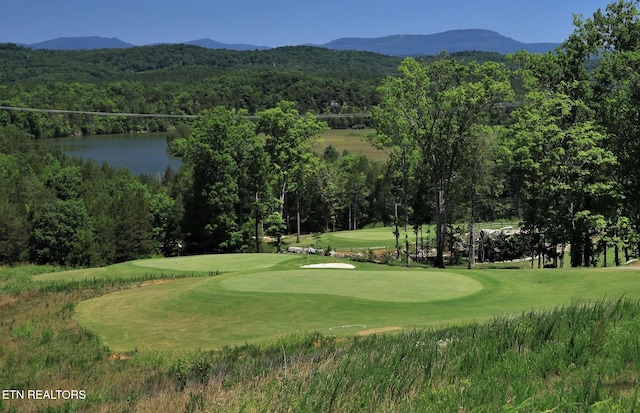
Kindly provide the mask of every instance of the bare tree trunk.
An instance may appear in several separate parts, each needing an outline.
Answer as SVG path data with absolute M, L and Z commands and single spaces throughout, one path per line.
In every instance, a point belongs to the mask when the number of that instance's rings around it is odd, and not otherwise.
M 258 193 L 257 191 L 255 195 L 256 203 L 256 207 L 254 221 L 255 219 L 255 241 L 256 253 L 260 252 L 259 228 L 260 222 L 260 215 L 259 198 Z
M 296 221 L 297 225 L 296 238 L 296 243 L 299 244 L 300 242 L 301 223 L 300 222 L 300 200 L 299 189 L 296 189 Z
M 409 251 L 410 245 L 409 247 L 408 228 L 408 219 L 409 221 L 407 202 L 407 197 L 406 193 L 408 184 L 405 183 L 405 187 L 403 190 L 403 203 L 404 221 L 405 243 L 405 255 L 406 253 L 405 262 L 405 266 L 410 268 L 410 259 L 409 255 L 410 255 Z M 405 177 L 405 181 L 407 180 Z M 406 176 L 406 171 L 405 174 Z
M 280 193 L 279 199 L 280 203 L 279 208 L 279 212 L 281 217 L 284 217 L 284 213 L 285 197 L 287 190 L 287 181 L 285 177 Z
M 398 215 L 398 204 L 394 202 L 394 213 L 395 229 L 394 233 L 395 239 L 396 255 L 396 259 L 399 260 L 400 258 L 400 251 L 399 236 Z
M 591 255 L 592 244 L 591 240 L 589 236 L 588 230 L 584 230 L 587 232 L 584 235 L 584 266 L 586 267 L 590 267 L 591 263 L 591 259 L 592 253 Z
M 357 204 L 355 204 L 353 210 L 353 229 L 356 230 L 357 230 L 357 210 L 358 212 Z
M 421 261 L 424 262 L 425 254 L 424 242 L 423 233 L 423 227 L 421 224 L 419 228 L 420 230 L 420 250 L 422 254 L 421 257 Z
M 475 265 L 475 238 L 474 234 L 475 230 L 475 197 L 472 191 L 471 198 L 471 211 L 469 227 L 470 236 L 469 237 L 469 250 L 468 265 L 468 269 L 472 269 Z
M 444 217 L 444 193 L 443 189 L 439 188 L 436 191 L 435 217 L 436 231 L 436 256 L 434 264 L 436 267 L 445 268 L 443 255 L 445 247 L 446 223 Z
M 538 244 L 538 264 L 537 266 L 539 270 L 541 267 L 541 259 L 543 254 L 542 253 L 542 249 L 541 242 L 539 239 Z M 544 239 L 542 239 L 542 245 L 544 245 Z
M 405 248 L 406 246 L 405 255 L 405 265 L 406 267 L 410 267 L 410 253 L 409 248 L 410 243 L 409 242 L 408 234 L 409 233 L 405 232 Z
M 475 239 L 474 235 L 475 227 L 473 217 L 469 225 L 470 234 L 469 241 L 469 252 L 468 269 L 472 269 L 475 265 Z

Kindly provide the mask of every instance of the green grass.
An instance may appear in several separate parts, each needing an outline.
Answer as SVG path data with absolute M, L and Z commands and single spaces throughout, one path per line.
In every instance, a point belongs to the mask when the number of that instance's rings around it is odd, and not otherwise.
M 265 254 L 229 254 L 225 255 L 189 256 L 155 259 L 142 259 L 103 267 L 37 274 L 33 278 L 38 281 L 72 281 L 98 279 L 117 280 L 127 280 L 134 276 L 141 276 L 145 274 L 153 275 L 157 278 L 166 275 L 182 274 L 184 276 L 191 274 L 206 274 L 213 275 L 231 271 L 250 270 L 255 271 L 291 261 L 300 258 L 289 255 Z
M 327 248 L 328 245 L 333 249 L 342 251 L 349 250 L 384 249 L 391 249 L 395 248 L 395 238 L 394 233 L 395 227 L 391 227 L 375 226 L 376 227 L 350 231 L 344 231 L 330 232 L 319 234 L 319 240 L 317 239 L 318 234 L 309 234 L 301 235 L 301 243 L 295 243 L 295 235 L 290 235 L 284 238 L 285 243 L 292 245 L 305 247 L 311 245 L 320 248 Z M 516 228 L 520 225 L 517 221 L 505 219 L 506 220 L 477 224 L 476 229 L 498 229 L 510 226 Z M 423 236 L 425 240 L 434 237 L 435 233 L 435 228 L 431 225 L 423 225 Z M 415 243 L 415 235 L 413 228 L 409 228 L 409 240 L 412 247 Z M 403 228 L 400 228 L 400 242 L 404 244 L 404 233 Z M 464 229 L 468 229 L 468 223 L 459 223 Z
M 479 291 L 483 288 L 480 283 L 467 277 L 451 273 L 426 272 L 418 270 L 360 271 L 337 269 L 305 269 L 293 271 L 277 271 L 261 274 L 252 273 L 230 277 L 219 283 L 220 288 L 236 291 L 278 293 L 329 295 L 377 301 L 400 303 L 401 302 L 422 302 L 452 299 Z
M 345 150 L 352 154 L 362 154 L 373 160 L 384 162 L 388 161 L 388 155 L 385 151 L 379 150 L 366 141 L 365 137 L 369 134 L 375 133 L 375 129 L 364 129 L 360 130 L 352 129 L 332 129 L 324 132 L 318 137 L 314 138 L 313 143 L 313 147 L 315 152 L 322 155 L 326 146 L 333 145 L 341 156 Z
M 394 228 L 378 226 L 374 228 L 363 229 L 355 231 L 347 231 L 329 232 L 321 234 L 319 240 L 312 234 L 306 234 L 301 236 L 301 241 L 299 244 L 295 243 L 295 235 L 289 235 L 283 240 L 287 243 L 297 246 L 315 246 L 319 248 L 326 248 L 330 246 L 332 250 L 346 251 L 351 250 L 382 249 L 390 249 L 395 248 L 395 238 L 393 234 Z M 414 236 L 412 232 L 410 239 Z M 414 238 L 412 242 L 416 242 Z
M 96 270 L 107 281 L 101 282 L 86 269 L 81 282 L 78 271 L 43 274 L 37 278 L 57 277 L 56 283 L 43 283 L 29 278 L 39 270 L 31 267 L 0 269 L 0 288 L 16 278 L 27 279 L 21 291 L 0 295 L 0 389 L 85 389 L 86 401 L 0 400 L 0 411 L 139 411 L 174 412 L 218 411 L 222 412 L 253 411 L 491 412 L 504 411 L 631 412 L 639 408 L 640 346 L 640 309 L 638 281 L 640 269 L 486 270 L 426 270 L 359 264 L 355 270 L 300 270 L 302 263 L 328 261 L 326 257 L 279 255 L 253 256 L 186 257 L 166 260 L 171 271 L 163 269 L 162 259 L 142 260 Z M 102 330 L 77 325 L 78 308 L 106 299 L 95 314 L 103 321 Z M 404 332 L 352 336 L 363 328 L 356 318 L 368 329 L 405 326 Z M 139 344 L 136 351 L 114 354 L 113 340 Z M 428 301 L 456 286 L 470 289 L 456 292 L 446 300 Z M 224 263 L 228 272 L 212 278 L 209 274 Z M 190 351 L 195 348 L 209 348 L 217 340 L 224 343 L 211 351 Z M 418 301 L 406 301 L 414 284 Z M 34 284 L 55 285 L 56 289 L 34 288 Z M 430 295 L 428 285 L 442 292 Z M 260 268 L 247 270 L 250 261 Z M 154 279 L 163 273 L 170 280 Z M 324 327 L 308 331 L 311 324 Z M 406 290 L 394 297 L 392 290 Z M 339 323 L 326 329 L 328 321 Z M 193 274 L 201 277 L 178 279 Z
M 299 269 L 306 262 L 337 261 L 326 257 L 282 255 L 258 255 L 206 256 L 136 261 L 125 265 L 132 273 L 162 268 L 164 264 L 172 270 L 192 271 L 225 268 L 225 273 L 216 277 L 173 280 L 105 295 L 79 303 L 76 316 L 83 326 L 95 332 L 113 350 L 208 348 L 269 340 L 297 331 L 316 331 L 327 335 L 346 334 L 378 329 L 409 329 L 435 325 L 441 326 L 488 319 L 497 315 L 506 315 L 532 309 L 542 309 L 577 301 L 622 297 L 640 298 L 640 269 L 568 269 L 528 270 L 466 269 L 438 270 L 395 268 L 368 263 L 358 263 L 355 270 L 319 269 Z M 344 329 L 340 326 L 358 326 Z

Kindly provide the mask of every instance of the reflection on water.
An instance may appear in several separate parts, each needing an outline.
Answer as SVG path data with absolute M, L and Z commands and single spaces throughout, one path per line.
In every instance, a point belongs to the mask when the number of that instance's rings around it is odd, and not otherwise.
M 100 164 L 105 161 L 114 167 L 126 167 L 135 175 L 145 174 L 153 176 L 161 176 L 165 171 L 167 166 L 171 166 L 176 171 L 182 163 L 181 158 L 170 156 L 167 151 L 166 134 L 154 134 L 134 134 L 104 135 L 48 139 L 39 141 L 45 146 L 55 147 L 62 150 L 70 156 L 75 156 L 93 160 Z

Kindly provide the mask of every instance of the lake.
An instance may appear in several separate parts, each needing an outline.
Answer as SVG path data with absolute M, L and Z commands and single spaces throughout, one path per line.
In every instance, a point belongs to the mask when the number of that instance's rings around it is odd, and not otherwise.
M 166 134 L 160 133 L 149 133 L 147 134 L 132 134 L 102 135 L 79 137 L 53 138 L 39 141 L 43 146 L 56 148 L 60 149 L 70 156 L 75 156 L 87 159 L 92 159 L 101 165 L 104 160 L 114 167 L 126 167 L 135 175 L 146 174 L 152 176 L 162 176 L 169 165 L 176 171 L 182 164 L 181 158 L 169 155 L 166 142 Z

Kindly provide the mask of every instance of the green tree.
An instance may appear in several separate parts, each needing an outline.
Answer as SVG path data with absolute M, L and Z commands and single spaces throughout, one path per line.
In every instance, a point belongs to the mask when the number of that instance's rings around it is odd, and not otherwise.
M 0 215 L 2 218 L 0 221 L 0 263 L 5 264 L 12 264 L 26 258 L 24 255 L 27 250 L 30 231 L 30 227 L 25 213 L 18 205 L 14 204 L 3 198 L 0 198 Z
M 83 232 L 91 232 L 91 226 L 87 212 L 82 203 L 76 200 L 57 200 L 39 206 L 34 212 L 32 223 L 33 227 L 29 241 L 31 253 L 31 259 L 35 262 L 41 264 L 56 264 L 60 265 L 75 264 L 69 260 L 72 255 L 81 253 L 77 249 L 83 247 L 81 240 L 84 236 Z
M 245 112 L 226 109 L 218 106 L 212 111 L 206 111 L 194 124 L 185 157 L 186 161 L 193 170 L 193 198 L 190 211 L 185 218 L 189 221 L 191 236 L 190 242 L 199 252 L 220 252 L 232 250 L 237 246 L 232 234 L 240 229 L 242 225 L 238 220 L 240 197 L 239 179 L 241 178 L 240 161 L 244 159 L 244 155 L 238 155 L 237 142 L 248 142 L 255 134 L 253 126 L 245 117 Z
M 342 177 L 343 171 L 340 167 L 336 151 L 335 156 L 331 155 L 323 159 L 315 175 L 315 184 L 317 188 L 323 208 L 324 218 L 324 229 L 327 231 L 335 231 L 340 207 L 340 201 L 343 196 L 343 187 L 344 178 Z
M 299 190 L 304 178 L 308 173 L 315 160 L 315 156 L 312 151 L 311 138 L 317 135 L 327 128 L 326 124 L 317 120 L 311 112 L 301 117 L 295 107 L 295 102 L 281 101 L 276 107 L 258 112 L 257 130 L 266 135 L 265 149 L 270 158 L 273 170 L 273 187 L 277 192 L 277 198 L 279 202 L 279 213 L 283 217 L 287 194 L 293 191 L 296 195 L 297 236 L 299 241 L 300 229 Z
M 619 1 L 610 3 L 604 11 L 599 10 L 590 18 L 583 21 L 577 20 L 574 36 L 588 46 L 593 55 L 601 63 L 593 71 L 592 87 L 593 95 L 588 103 L 593 108 L 597 122 L 606 129 L 608 137 L 606 144 L 618 160 L 618 164 L 614 173 L 620 196 L 618 204 L 620 208 L 613 212 L 613 219 L 609 220 L 612 226 L 620 219 L 628 218 L 635 234 L 640 234 L 640 171 L 636 165 L 640 156 L 640 123 L 637 118 L 640 108 L 640 15 L 637 1 Z M 640 253 L 640 243 L 636 243 L 636 248 Z M 625 241 L 632 241 L 628 236 Z
M 411 58 L 405 59 L 399 68 L 400 76 L 388 79 L 383 93 L 384 109 L 391 112 L 391 119 L 395 118 L 402 127 L 400 131 L 411 139 L 418 149 L 424 172 L 430 179 L 435 203 L 434 219 L 436 228 L 436 266 L 444 267 L 445 238 L 450 216 L 450 197 L 461 167 L 467 161 L 464 157 L 466 149 L 475 138 L 474 134 L 475 126 L 489 123 L 491 109 L 496 105 L 512 98 L 513 93 L 509 79 L 509 73 L 504 65 L 490 62 L 481 64 L 472 62 L 466 65 L 442 55 L 441 58 L 430 64 L 420 63 Z
M 418 154 L 416 141 L 411 133 L 411 127 L 400 106 L 397 105 L 396 82 L 395 78 L 387 78 L 381 87 L 382 101 L 373 111 L 377 133 L 369 138 L 370 143 L 379 148 L 390 148 L 389 170 L 394 189 L 395 205 L 400 204 L 402 213 L 402 224 L 405 241 L 406 260 L 405 264 L 409 267 L 409 209 L 410 201 L 416 188 L 413 182 L 414 170 Z M 399 242 L 400 233 L 398 229 L 398 217 L 394 210 L 396 246 L 399 258 L 400 251 Z
M 121 262 L 148 256 L 154 250 L 153 239 L 152 216 L 149 209 L 146 192 L 145 188 L 136 181 L 136 184 L 118 194 L 112 204 L 113 218 L 114 243 L 113 245 L 115 262 Z
M 537 91 L 527 94 L 526 103 L 513 113 L 514 124 L 511 128 L 515 136 L 517 150 L 513 154 L 519 169 L 513 173 L 521 177 L 526 198 L 524 219 L 527 230 L 540 235 L 540 244 L 548 241 L 554 244 L 562 244 L 563 253 L 567 243 L 571 244 L 571 266 L 589 265 L 593 254 L 591 240 L 594 231 L 593 218 L 603 213 L 606 205 L 611 201 L 615 186 L 612 176 L 616 160 L 612 153 L 602 146 L 606 137 L 598 127 L 588 120 L 588 112 L 585 106 L 564 94 Z M 576 122 L 568 123 L 569 114 L 582 113 L 576 117 Z
M 265 218 L 265 233 L 272 238 L 271 244 L 275 246 L 278 253 L 282 252 L 281 251 L 282 238 L 286 233 L 286 224 L 282 216 L 278 212 L 274 212 Z
M 469 223 L 468 228 L 469 232 L 468 245 L 468 268 L 474 268 L 476 257 L 476 222 L 488 216 L 482 214 L 482 205 L 488 200 L 495 200 L 499 195 L 502 189 L 501 178 L 497 170 L 497 166 L 499 155 L 499 143 L 500 137 L 503 132 L 502 128 L 497 126 L 479 125 L 471 132 L 475 139 L 468 143 L 463 156 L 466 161 L 460 168 L 458 180 L 460 184 L 456 185 L 456 191 L 452 195 L 453 203 L 460 206 L 459 216 L 465 216 Z

